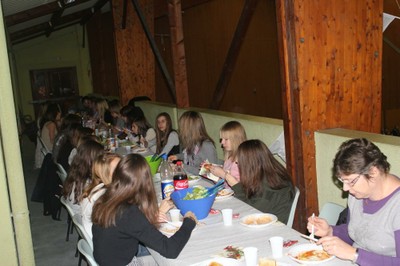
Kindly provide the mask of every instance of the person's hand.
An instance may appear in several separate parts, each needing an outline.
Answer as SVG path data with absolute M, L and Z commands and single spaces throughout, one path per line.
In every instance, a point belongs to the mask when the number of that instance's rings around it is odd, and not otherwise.
M 140 136 L 139 140 L 141 144 L 141 146 L 146 147 L 148 146 L 148 143 L 146 139 L 142 136 Z
M 216 176 L 223 178 L 225 177 L 225 172 L 223 168 L 218 166 L 212 165 L 211 164 L 210 171 L 210 172 Z
M 198 221 L 194 213 L 190 211 L 188 211 L 184 216 L 184 218 L 189 218 L 193 220 L 197 225 Z
M 328 236 L 321 238 L 317 243 L 317 244 L 321 244 L 323 248 L 328 254 L 333 255 L 341 259 L 349 260 L 353 260 L 356 250 L 357 249 L 348 244 L 339 238 L 334 236 Z
M 311 234 L 312 229 L 312 225 L 314 225 L 314 234 L 319 237 L 332 236 L 332 227 L 328 224 L 326 220 L 318 217 L 314 217 L 310 216 L 308 219 L 307 229 Z
M 166 214 L 170 209 L 174 207 L 174 205 L 172 201 L 169 197 L 161 201 L 159 208 L 159 213 Z

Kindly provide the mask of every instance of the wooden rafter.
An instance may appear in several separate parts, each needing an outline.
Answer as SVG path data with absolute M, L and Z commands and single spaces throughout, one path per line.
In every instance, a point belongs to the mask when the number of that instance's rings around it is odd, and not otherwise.
M 259 0 L 246 0 L 237 26 L 229 49 L 215 90 L 212 98 L 213 100 L 210 105 L 210 109 L 218 109 L 222 101 L 236 63 L 239 52 L 243 41 L 257 4 Z

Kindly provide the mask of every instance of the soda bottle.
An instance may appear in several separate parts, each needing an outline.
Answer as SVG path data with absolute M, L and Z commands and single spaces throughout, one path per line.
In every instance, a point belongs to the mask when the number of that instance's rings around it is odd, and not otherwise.
M 172 168 L 167 160 L 167 156 L 165 153 L 162 157 L 162 161 L 159 167 L 158 172 L 160 173 L 161 183 L 161 189 L 162 199 L 166 199 L 165 198 L 170 196 L 170 195 L 174 190 L 173 176 L 173 172 Z
M 181 190 L 187 188 L 188 188 L 189 185 L 187 175 L 184 170 L 182 165 L 182 161 L 178 161 L 176 165 L 176 167 L 173 179 L 174 181 L 174 186 L 175 190 Z

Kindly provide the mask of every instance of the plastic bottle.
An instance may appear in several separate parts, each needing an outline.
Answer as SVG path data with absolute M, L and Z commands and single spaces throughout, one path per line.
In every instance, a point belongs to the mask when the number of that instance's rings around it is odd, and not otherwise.
M 187 175 L 183 168 L 182 163 L 182 161 L 178 161 L 176 165 L 176 167 L 173 179 L 174 181 L 174 186 L 175 190 L 180 190 L 188 188 L 189 186 Z
M 173 172 L 172 168 L 167 160 L 167 156 L 165 153 L 162 157 L 162 161 L 159 167 L 158 172 L 160 173 L 161 183 L 161 187 L 162 199 L 166 199 L 165 198 L 170 196 L 170 195 L 174 190 L 173 176 Z

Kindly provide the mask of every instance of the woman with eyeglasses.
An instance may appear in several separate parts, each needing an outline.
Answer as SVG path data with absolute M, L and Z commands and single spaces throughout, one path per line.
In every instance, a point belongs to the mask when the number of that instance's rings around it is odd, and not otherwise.
M 322 218 L 309 218 L 307 227 L 310 232 L 313 224 L 315 228 L 315 235 L 322 238 L 316 244 L 321 244 L 328 253 L 344 260 L 350 260 L 359 265 L 367 266 L 371 265 L 400 265 L 400 179 L 396 176 L 389 173 L 390 167 L 386 157 L 375 144 L 366 139 L 350 139 L 341 145 L 335 157 L 333 170 L 338 179 L 343 185 L 343 190 L 349 192 L 348 205 L 349 212 L 346 224 L 331 226 Z
M 262 212 L 275 214 L 282 223 L 287 223 L 291 207 L 295 193 L 291 178 L 288 172 L 274 157 L 267 147 L 261 140 L 254 139 L 245 141 L 239 145 L 236 158 L 240 175 L 240 181 L 238 181 L 229 174 L 225 179 L 235 192 L 235 197 L 241 200 Z

